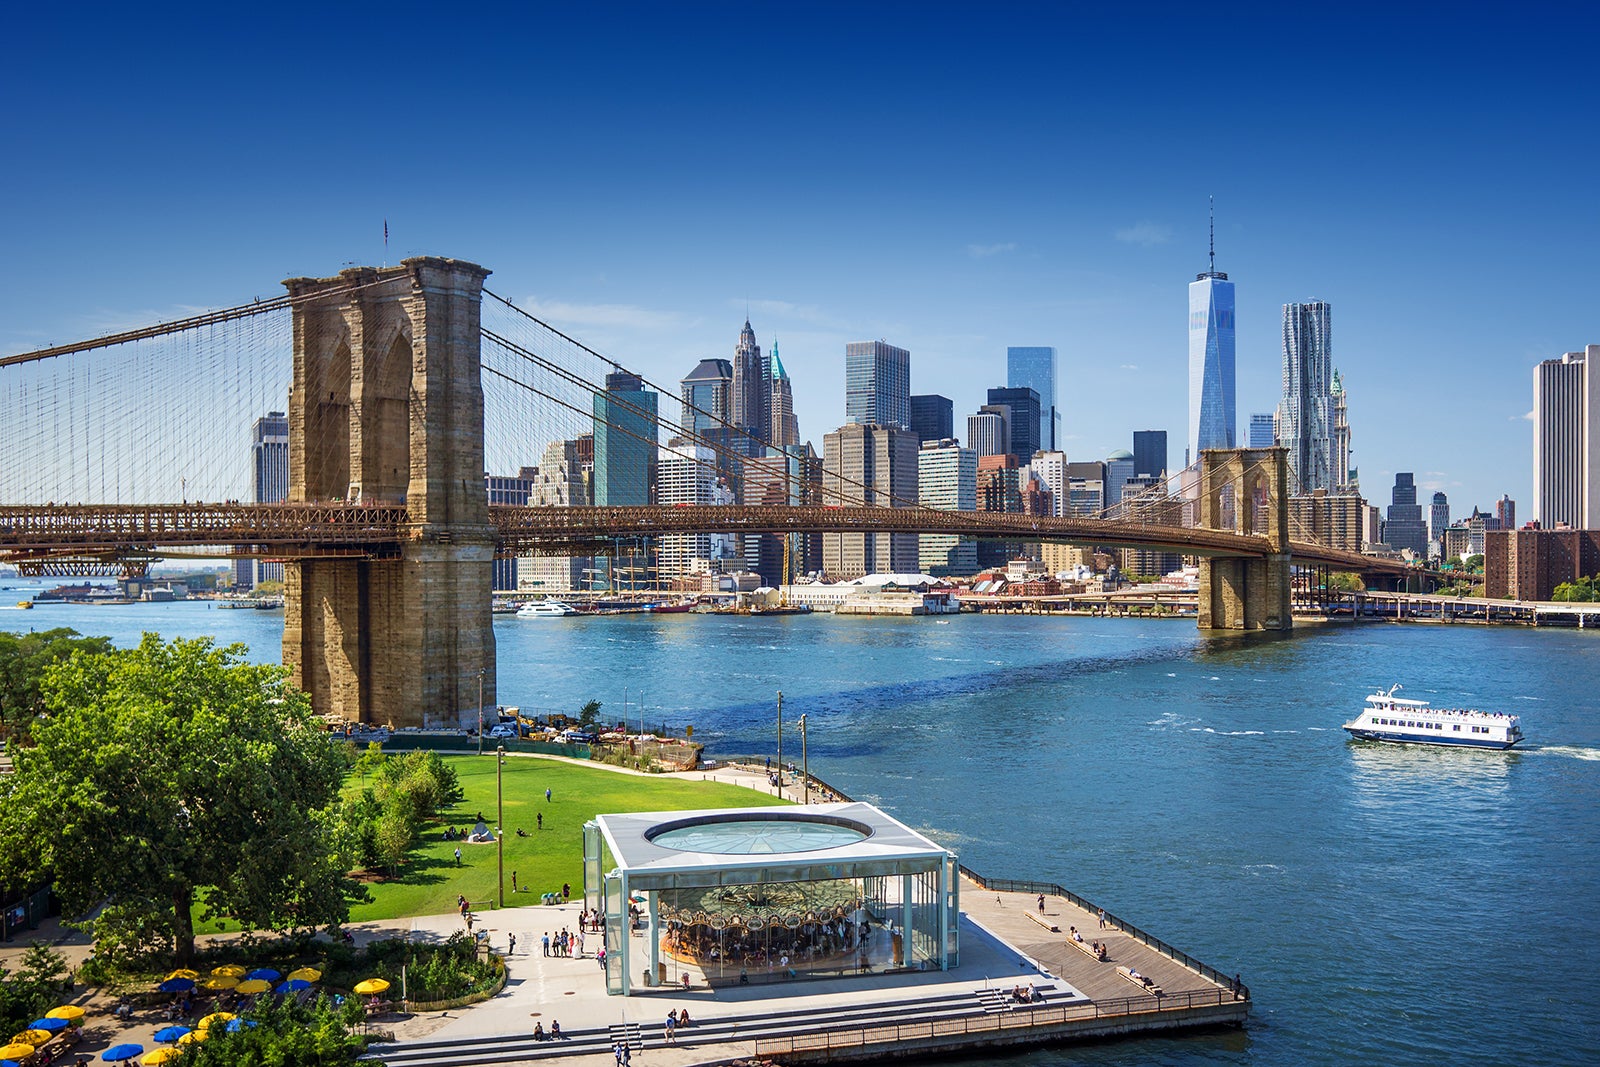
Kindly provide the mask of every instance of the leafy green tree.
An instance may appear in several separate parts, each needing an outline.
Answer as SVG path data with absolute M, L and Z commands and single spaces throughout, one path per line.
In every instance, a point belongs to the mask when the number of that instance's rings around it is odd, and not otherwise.
M 1597 578 L 1581 577 L 1575 582 L 1560 583 L 1552 593 L 1552 599 L 1556 601 L 1569 602 L 1594 602 L 1597 597 Z
M 1477 573 L 1482 573 L 1485 563 L 1485 556 L 1481 553 L 1469 555 L 1463 562 L 1463 566 L 1470 571 Z
M 357 1064 L 365 1044 L 358 1031 L 362 1011 L 355 997 L 336 1009 L 324 998 L 307 1007 L 299 1004 L 292 998 L 264 997 L 246 1019 L 248 1024 L 231 1033 L 218 1026 L 207 1041 L 186 1046 L 179 1062 L 188 1067 L 344 1067 Z
M 65 959 L 40 942 L 34 942 L 25 951 L 14 974 L 0 964 L 0 1036 L 15 1033 L 55 1005 L 68 971 Z
M 91 925 L 104 950 L 128 955 L 174 950 L 181 960 L 193 957 L 195 902 L 203 899 L 202 921 L 224 914 L 253 929 L 293 929 L 342 922 L 361 891 L 341 867 L 320 812 L 336 799 L 345 761 L 312 712 L 306 696 L 288 685 L 284 668 L 242 663 L 243 646 L 216 647 L 210 639 L 163 641 L 148 633 L 137 648 L 98 655 L 76 655 L 46 672 L 42 691 L 50 717 L 34 726 L 35 747 L 17 751 L 14 774 L 0 781 L 0 883 L 27 884 L 49 877 L 69 913 L 83 914 L 104 904 Z
M 1359 592 L 1364 591 L 1365 587 L 1359 575 L 1354 572 L 1335 572 L 1330 575 L 1329 584 L 1332 589 L 1344 592 Z
M 103 637 L 83 637 L 71 628 L 57 628 L 46 631 L 22 634 L 0 633 L 0 740 L 11 733 L 25 734 L 31 721 L 44 712 L 45 707 L 41 686 L 45 670 L 52 665 L 66 660 L 75 652 L 103 653 L 112 650 L 110 639 Z
M 591 699 L 580 709 L 579 724 L 582 728 L 594 725 L 597 720 L 603 704 L 599 701 Z

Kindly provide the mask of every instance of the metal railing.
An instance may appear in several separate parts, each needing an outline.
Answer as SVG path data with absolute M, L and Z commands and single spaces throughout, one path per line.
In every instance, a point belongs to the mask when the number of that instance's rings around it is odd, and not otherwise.
M 1104 913 L 1106 922 L 1145 946 L 1224 987 L 1230 997 L 1249 999 L 1249 989 L 1236 977 L 1231 977 L 1108 912 Z M 962 864 L 959 870 L 981 888 L 998 892 L 1017 892 L 1032 895 L 1041 894 L 1060 897 L 1092 915 L 1098 915 L 1101 909 L 1089 901 L 1057 884 L 1037 881 L 985 877 Z
M 1239 999 L 1226 990 L 1209 990 L 1153 996 L 1138 996 L 1080 1004 L 1033 1007 L 1004 1012 L 826 1030 L 812 1033 L 755 1039 L 755 1058 L 809 1051 L 839 1050 L 914 1041 L 1050 1027 L 1114 1017 L 1184 1011 L 1235 1004 Z

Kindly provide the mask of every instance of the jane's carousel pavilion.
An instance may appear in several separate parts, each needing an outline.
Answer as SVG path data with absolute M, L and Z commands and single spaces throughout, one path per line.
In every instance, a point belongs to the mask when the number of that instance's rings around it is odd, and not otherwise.
M 691 980 L 720 984 L 779 982 L 811 977 L 864 976 L 904 970 L 951 969 L 958 961 L 958 866 L 956 856 L 868 803 L 841 803 L 790 807 L 602 815 L 584 825 L 586 903 L 604 915 L 607 993 L 614 995 Z

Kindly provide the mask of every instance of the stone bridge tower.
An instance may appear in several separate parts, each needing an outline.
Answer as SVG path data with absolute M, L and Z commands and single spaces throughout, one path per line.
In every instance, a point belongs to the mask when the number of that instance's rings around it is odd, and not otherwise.
M 1288 492 L 1286 450 L 1282 448 L 1211 450 L 1201 451 L 1200 502 L 1200 525 L 1212 529 L 1229 529 L 1266 537 L 1272 548 L 1264 558 L 1250 557 L 1201 559 L 1198 598 L 1198 624 L 1201 629 L 1292 630 Z
M 391 558 L 316 558 L 286 563 L 284 661 L 319 712 L 398 727 L 477 724 L 479 685 L 485 706 L 495 703 L 495 652 L 491 612 L 491 568 L 495 544 L 484 481 L 484 409 L 480 365 L 480 310 L 485 268 L 463 261 L 421 256 L 391 268 L 353 268 L 334 278 L 286 280 L 291 295 L 312 298 L 295 304 L 293 324 L 294 365 L 289 407 L 290 501 L 404 505 L 408 518 Z

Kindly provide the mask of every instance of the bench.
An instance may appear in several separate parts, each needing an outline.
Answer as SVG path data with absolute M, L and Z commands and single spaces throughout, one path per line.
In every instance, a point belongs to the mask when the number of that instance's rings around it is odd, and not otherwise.
M 1031 911 L 1023 912 L 1028 918 L 1040 926 L 1051 932 L 1059 933 L 1060 929 L 1058 925 L 1051 923 L 1044 917 Z
M 1154 983 L 1152 979 L 1147 976 L 1134 977 L 1133 969 L 1128 966 L 1119 965 L 1116 969 L 1117 973 L 1125 979 L 1145 992 L 1159 997 L 1164 995 L 1162 989 Z
M 1069 937 L 1068 940 L 1070 944 L 1079 949 L 1097 961 L 1103 961 L 1101 957 L 1096 954 L 1095 950 L 1090 943 L 1086 941 L 1082 941 Z

